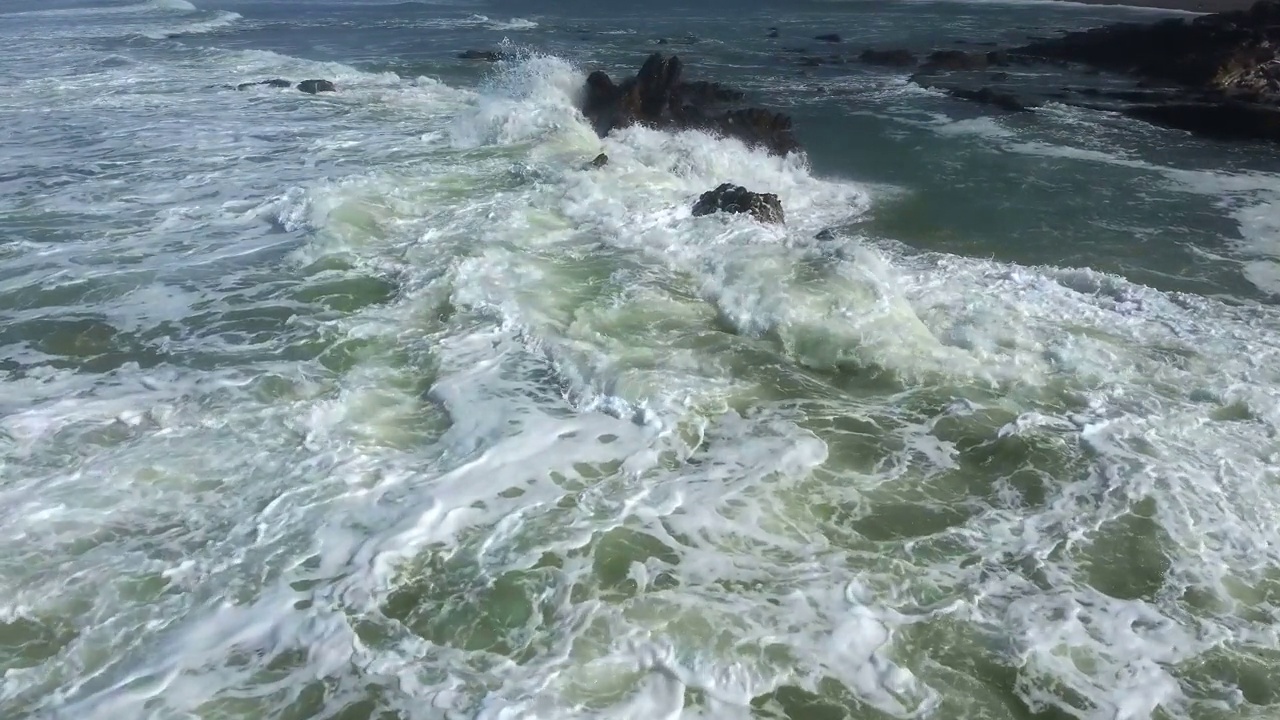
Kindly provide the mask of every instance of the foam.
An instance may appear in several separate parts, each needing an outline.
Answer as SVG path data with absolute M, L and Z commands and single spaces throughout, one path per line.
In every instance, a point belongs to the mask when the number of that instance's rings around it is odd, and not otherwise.
M 98 262 L 130 248 L 148 274 L 126 290 L 55 298 L 34 313 L 100 313 L 120 332 L 176 325 L 159 339 L 168 361 L 124 364 L 93 376 L 47 366 L 4 381 L 0 455 L 18 480 L 3 487 L 0 539 L 24 552 L 0 563 L 11 615 L 42 606 L 84 629 L 52 658 L 5 681 L 0 701 L 83 718 L 210 713 L 232 692 L 259 716 L 279 716 L 309 682 L 329 677 L 323 711 L 332 715 L 374 685 L 390 708 L 485 717 L 751 717 L 751 702 L 793 686 L 896 717 L 962 716 L 973 694 L 940 669 L 949 640 L 1011 667 L 1022 703 L 1087 718 L 1195 717 L 1205 706 L 1185 678 L 1214 649 L 1272 633 L 1261 590 L 1275 564 L 1280 500 L 1265 479 L 1276 470 L 1267 449 L 1280 419 L 1274 310 L 1161 292 L 1085 268 L 1033 267 L 905 250 L 848 232 L 817 242 L 817 230 L 858 220 L 873 202 L 864 185 L 814 176 L 803 157 L 777 158 L 698 132 L 666 134 L 636 127 L 599 140 L 574 109 L 583 73 L 565 61 L 539 56 L 500 65 L 476 92 L 254 51 L 201 58 L 247 77 L 329 75 L 344 85 L 335 97 L 226 92 L 227 109 L 205 109 L 200 122 L 119 92 L 113 152 L 154 152 L 166 161 L 130 189 L 150 206 L 94 183 L 48 193 L 41 206 L 125 223 L 63 251 Z M 1090 555 L 1107 552 L 1106 529 L 1140 511 L 1159 527 L 1168 571 L 1149 597 L 1118 599 L 1089 586 Z M 771 228 L 742 217 L 691 217 L 691 202 L 723 181 L 779 194 L 789 223 Z M 956 513 L 947 523 L 875 539 L 869 513 L 903 505 Z M 58 259 L 47 243 L 24 248 L 15 289 L 46 282 Z M 63 87 L 65 107 L 97 108 L 100 78 Z M 1239 614 L 1192 613 L 1182 598 L 1193 589 Z M 192 77 L 163 67 L 142 78 L 163 88 L 186 87 Z M 513 627 L 466 616 L 470 608 L 502 604 Z M 373 282 L 394 288 L 361 305 L 349 285 Z M 1262 211 L 1240 218 L 1254 235 L 1271 231 Z M 1184 178 L 1196 182 L 1262 183 L 1208 173 Z M 16 343 L 7 356 L 23 361 L 41 351 Z M 602 149 L 611 159 L 604 168 L 583 168 Z M 1018 472 L 1038 474 L 1039 499 Z

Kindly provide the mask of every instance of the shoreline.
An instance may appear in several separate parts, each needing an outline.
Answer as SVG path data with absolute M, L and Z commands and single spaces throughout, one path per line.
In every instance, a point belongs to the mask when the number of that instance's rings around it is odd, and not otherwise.
M 1215 13 L 1249 9 L 1254 4 L 1256 0 L 1069 0 L 1067 1 L 1083 4 L 1137 7 L 1197 13 Z

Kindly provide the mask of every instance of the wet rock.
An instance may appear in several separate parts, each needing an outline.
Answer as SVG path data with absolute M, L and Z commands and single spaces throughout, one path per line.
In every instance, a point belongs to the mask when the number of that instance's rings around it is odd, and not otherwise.
M 656 42 L 656 44 L 661 45 L 665 45 L 669 43 L 669 41 L 665 38 L 659 38 Z
M 988 87 L 984 87 L 978 90 L 973 90 L 958 88 L 949 90 L 949 94 L 958 98 L 990 105 L 1012 112 L 1027 112 L 1031 109 L 1021 101 L 1017 96 L 1010 93 L 996 91 Z
M 835 234 L 833 230 L 829 228 L 822 230 L 815 235 L 815 239 L 822 241 L 829 241 L 835 239 Z
M 606 153 L 600 153 L 588 163 L 588 167 L 593 168 L 600 168 L 606 166 L 610 160 Z
M 875 65 L 899 67 L 915 66 L 918 62 L 915 54 L 905 49 L 897 49 L 883 50 L 867 49 L 860 54 L 859 60 L 864 63 Z
M 495 62 L 506 59 L 506 54 L 496 51 L 490 51 L 476 50 L 472 49 L 461 52 L 456 56 L 460 59 L 473 60 L 480 60 L 490 62 Z
M 1149 24 L 1120 23 L 1037 41 L 1011 51 L 1012 55 L 1039 62 L 1076 63 L 1097 70 L 1135 75 L 1141 88 L 1162 89 L 1164 98 L 1118 97 L 1113 93 L 1103 93 L 1113 98 L 1141 103 L 1121 110 L 1130 116 L 1212 137 L 1236 139 L 1266 139 L 1280 142 L 1280 126 L 1274 120 L 1280 108 L 1280 0 L 1260 0 L 1247 10 L 1202 15 L 1192 19 L 1172 18 Z
M 761 223 L 785 223 L 784 212 L 780 201 L 775 194 L 758 193 L 752 192 L 741 186 L 725 183 L 713 190 L 702 194 L 691 210 L 694 216 L 706 216 L 717 212 L 738 213 L 748 213 Z
M 297 84 L 297 89 L 305 93 L 314 94 L 325 92 L 336 92 L 336 86 L 332 81 L 320 79 L 311 79 L 302 81 Z
M 677 56 L 666 57 L 654 52 L 645 62 L 636 76 L 616 84 L 605 72 L 597 71 L 587 76 L 582 111 L 601 137 L 614 129 L 640 124 L 661 129 L 696 129 L 735 138 L 780 155 L 799 150 L 788 116 L 759 108 L 729 108 L 744 97 L 741 93 L 716 83 L 706 82 L 686 82 L 682 79 L 683 65 Z
M 779 32 L 778 28 L 774 27 L 775 28 L 770 28 L 766 37 L 771 39 L 775 39 L 779 37 Z
M 1215 139 L 1232 140 L 1267 139 L 1280 141 L 1280 107 L 1264 105 L 1256 102 L 1229 101 L 1225 102 L 1190 102 L 1132 106 L 1123 110 L 1125 114 L 1157 125 L 1184 130 Z
M 236 86 L 236 90 L 245 90 L 251 87 L 260 86 L 266 86 L 276 88 L 290 88 L 293 84 L 290 80 L 276 78 L 274 79 L 242 83 Z
M 927 73 L 943 71 L 969 71 L 986 69 L 989 64 L 988 55 L 984 54 L 972 53 L 956 50 L 942 50 L 932 53 L 919 70 Z
M 833 33 L 819 35 L 814 37 L 815 40 L 832 43 L 840 43 L 841 39 L 840 35 Z

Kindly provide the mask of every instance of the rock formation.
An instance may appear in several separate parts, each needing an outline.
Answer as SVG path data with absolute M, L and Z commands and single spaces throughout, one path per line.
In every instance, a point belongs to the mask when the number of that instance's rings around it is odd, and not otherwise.
M 790 117 L 761 108 L 742 108 L 728 107 L 742 99 L 742 94 L 718 84 L 707 82 L 686 82 L 682 79 L 683 65 L 677 56 L 667 57 L 655 52 L 645 62 L 636 76 L 617 84 L 603 71 L 595 71 L 588 76 L 581 110 L 601 137 L 616 129 L 641 124 L 657 128 L 678 130 L 697 129 L 741 140 L 752 146 L 760 146 L 775 154 L 783 155 L 800 149 L 792 133 Z
M 776 195 L 752 192 L 743 187 L 725 183 L 713 190 L 702 194 L 691 210 L 694 216 L 706 216 L 717 212 L 738 213 L 748 213 L 761 223 L 785 223 L 784 212 L 780 201 Z

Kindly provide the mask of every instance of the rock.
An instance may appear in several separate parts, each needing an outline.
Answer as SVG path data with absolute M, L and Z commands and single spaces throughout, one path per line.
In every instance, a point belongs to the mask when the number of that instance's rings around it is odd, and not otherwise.
M 709 215 L 717 212 L 740 213 L 748 213 L 761 223 L 785 223 L 784 211 L 777 195 L 750 192 L 743 187 L 725 183 L 713 190 L 702 194 L 693 207 L 692 213 L 695 217 Z
M 666 57 L 654 52 L 645 62 L 636 76 L 616 85 L 605 72 L 595 71 L 587 77 L 581 110 L 602 138 L 611 131 L 638 123 L 661 129 L 698 129 L 738 139 L 781 156 L 800 149 L 791 131 L 791 119 L 785 115 L 758 108 L 727 108 L 743 99 L 742 93 L 712 82 L 686 82 L 682 80 L 683 65 L 677 56 Z
M 507 58 L 504 52 L 473 50 L 463 51 L 456 56 L 460 59 L 475 60 L 481 60 L 491 62 L 496 62 Z
M 1179 103 L 1134 106 L 1124 109 L 1125 114 L 1154 124 L 1188 131 L 1217 139 L 1230 140 L 1268 139 L 1280 142 L 1280 107 L 1268 106 L 1253 102 L 1223 102 Z
M 656 42 L 656 44 L 661 45 L 665 45 L 669 43 L 669 41 L 665 38 L 659 38 Z
M 592 168 L 601 168 L 608 164 L 610 158 L 604 153 L 600 153 L 593 159 L 592 159 L 588 165 Z
M 770 28 L 766 37 L 771 39 L 775 39 L 779 37 L 779 32 L 778 28 L 774 27 L 775 28 Z
M 1108 92 L 1106 96 L 1139 104 L 1117 109 L 1130 116 L 1216 138 L 1280 140 L 1280 124 L 1275 120 L 1280 110 L 1280 0 L 1260 0 L 1246 10 L 1201 15 L 1193 19 L 1171 18 L 1149 24 L 1119 23 L 1042 40 L 1011 50 L 1013 57 L 1042 62 L 1075 63 L 1097 70 L 1136 75 L 1139 87 L 1161 90 L 1163 97 L 1122 96 Z
M 830 33 L 831 34 L 826 34 L 815 36 L 814 39 L 820 41 L 832 43 L 841 43 L 841 38 L 838 34 Z
M 958 98 L 986 104 L 992 105 L 1011 112 L 1027 112 L 1031 110 L 1020 101 L 1018 97 L 1010 93 L 995 91 L 988 87 L 984 87 L 976 91 L 958 88 L 949 90 L 949 94 Z
M 262 81 L 242 83 L 236 86 L 236 90 L 245 90 L 251 87 L 258 86 L 267 86 L 275 88 L 287 88 L 293 85 L 292 81 L 276 78 Z
M 956 71 L 966 71 L 986 69 L 989 65 L 988 54 L 969 53 L 957 50 L 941 50 L 932 53 L 921 68 L 921 72 Z
M 822 241 L 827 241 L 835 239 L 835 232 L 829 228 L 822 230 L 815 235 L 815 239 Z
M 312 79 L 302 81 L 297 84 L 297 89 L 305 93 L 314 94 L 325 92 L 336 92 L 336 87 L 332 81 L 320 79 Z
M 819 66 L 823 63 L 822 59 L 813 57 L 803 57 L 798 61 L 802 66 L 811 67 L 815 67 Z
M 1003 82 L 1008 81 L 1010 77 L 1009 73 L 1005 72 L 995 72 L 990 75 L 990 80 L 997 82 Z
M 861 62 L 874 65 L 904 67 L 917 65 L 917 58 L 913 53 L 905 49 L 879 50 L 867 49 L 858 57 Z

